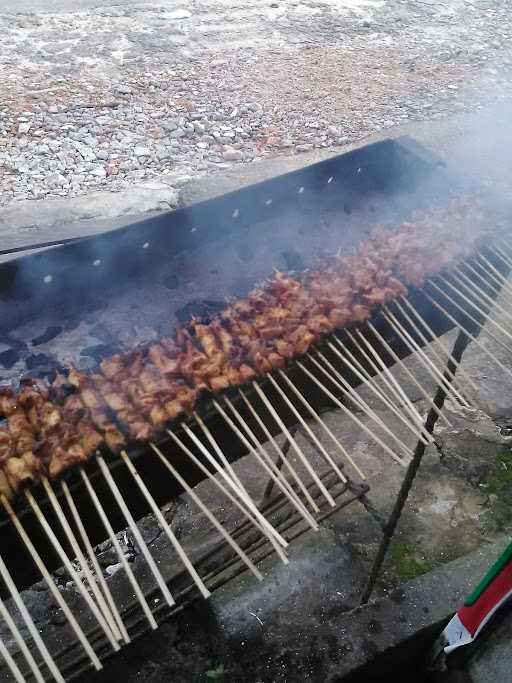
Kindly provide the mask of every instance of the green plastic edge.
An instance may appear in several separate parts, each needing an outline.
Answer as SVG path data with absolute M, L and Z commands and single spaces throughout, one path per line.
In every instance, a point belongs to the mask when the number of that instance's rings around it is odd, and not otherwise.
M 512 542 L 511 542 L 496 561 L 489 569 L 479 583 L 466 599 L 464 605 L 468 607 L 475 603 L 486 589 L 493 581 L 496 577 L 508 564 L 512 559 Z

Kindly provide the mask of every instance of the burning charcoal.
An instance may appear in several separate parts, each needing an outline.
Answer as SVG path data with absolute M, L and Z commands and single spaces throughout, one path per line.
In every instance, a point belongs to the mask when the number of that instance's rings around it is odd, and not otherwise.
M 80 352 L 81 357 L 92 357 L 97 363 L 103 359 L 116 354 L 122 351 L 121 347 L 117 344 L 113 343 L 105 343 L 107 344 L 99 343 L 101 344 L 94 345 L 87 347 Z
M 177 319 L 182 323 L 186 323 L 193 317 L 204 319 L 212 316 L 216 313 L 220 311 L 225 307 L 225 303 L 223 302 L 207 300 L 202 300 L 198 301 L 194 301 L 190 302 L 183 307 L 177 310 L 175 314 Z
M 178 276 L 174 273 L 169 273 L 164 276 L 161 281 L 162 285 L 168 289 L 174 290 L 178 288 L 180 283 Z
M 286 270 L 296 270 L 303 269 L 305 266 L 303 258 L 301 254 L 298 250 L 294 249 L 290 249 L 281 252 L 280 255 L 284 261 Z
M 13 349 L 9 349 L 0 353 L 0 363 L 4 368 L 9 369 L 13 367 L 15 363 L 19 360 L 20 355 L 19 352 Z
M 32 345 L 35 346 L 49 342 L 60 334 L 63 328 L 59 326 L 48 326 L 45 331 L 45 332 L 38 336 L 32 339 Z

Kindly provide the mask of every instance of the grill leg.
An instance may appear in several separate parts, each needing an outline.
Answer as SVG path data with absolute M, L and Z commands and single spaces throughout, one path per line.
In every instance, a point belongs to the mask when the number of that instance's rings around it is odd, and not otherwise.
M 422 441 L 418 441 L 411 461 L 409 465 L 390 516 L 387 522 L 383 527 L 383 537 L 373 564 L 368 581 L 361 598 L 361 604 L 366 604 L 370 598 L 387 552 L 391 540 L 394 534 L 399 520 L 424 454 L 426 446 Z M 450 386 L 463 353 L 471 339 L 464 332 L 460 331 L 455 341 L 451 355 L 455 361 L 455 364 L 450 357 L 443 374 L 447 388 Z M 425 422 L 425 431 L 432 434 L 439 415 L 431 407 Z M 442 409 L 446 396 L 445 388 L 439 384 L 433 402 L 440 411 Z

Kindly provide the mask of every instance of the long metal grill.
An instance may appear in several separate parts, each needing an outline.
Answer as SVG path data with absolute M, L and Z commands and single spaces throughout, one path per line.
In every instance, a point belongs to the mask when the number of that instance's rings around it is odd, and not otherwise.
M 207 598 L 214 589 L 243 570 L 262 580 L 259 562 L 272 552 L 286 565 L 288 543 L 305 530 L 316 531 L 322 518 L 358 499 L 369 507 L 365 475 L 348 447 L 333 432 L 324 418 L 324 408 L 337 408 L 364 432 L 372 446 L 397 466 L 407 466 L 414 450 L 401 434 L 404 426 L 413 442 L 431 443 L 433 439 L 411 399 L 388 367 L 398 364 L 441 420 L 449 424 L 449 417 L 437 407 L 423 382 L 409 371 L 402 358 L 414 353 L 429 377 L 461 405 L 470 406 L 474 382 L 457 364 L 457 374 L 444 370 L 452 351 L 439 336 L 453 327 L 467 335 L 503 372 L 512 375 L 511 370 L 487 348 L 479 332 L 508 350 L 512 334 L 512 288 L 507 277 L 512 265 L 512 244 L 500 237 L 456 267 L 428 282 L 426 286 L 381 308 L 368 322 L 331 335 L 291 366 L 216 399 L 142 451 L 124 451 L 108 460 L 98 454 L 92 464 L 74 471 L 57 484 L 44 479 L 40 491 L 25 490 L 16 506 L 3 497 L 4 516 L 0 569 L 4 590 L 0 604 L 0 615 L 4 622 L 0 649 L 6 669 L 15 680 L 66 680 L 88 666 L 100 669 L 102 660 L 191 600 Z M 176 533 L 167 505 L 180 493 L 201 516 L 199 551 Z M 60 623 L 43 631 L 28 608 L 24 590 L 42 578 L 58 611 Z M 320 176 L 329 192 L 337 179 L 359 183 L 366 159 L 354 157 L 337 177 L 331 166 L 313 174 L 316 183 Z M 30 291 L 26 261 L 3 271 L 5 289 Z M 58 263 L 51 254 L 31 263 L 43 285 L 52 285 Z M 234 463 L 241 455 L 269 478 L 267 488 L 258 497 L 251 487 L 251 472 Z M 154 548 L 144 537 L 140 520 L 149 512 L 160 530 L 162 542 Z M 97 270 L 108 253 L 96 243 L 85 245 L 88 262 Z M 108 576 L 98 559 L 98 542 L 110 542 L 112 576 Z M 219 503 L 214 510 L 195 485 L 206 479 L 217 493 Z M 32 357 L 7 334 L 3 336 L 18 353 L 11 372 L 20 372 L 17 364 Z M 21 331 L 27 330 L 26 303 L 12 307 L 7 299 L 7 317 L 15 307 Z M 228 202 L 231 219 L 238 220 L 242 198 L 232 196 Z M 396 424 L 383 421 L 373 403 L 391 412 Z M 299 197 L 306 192 L 306 180 L 293 178 L 293 185 Z M 326 202 L 331 211 L 338 206 L 340 196 L 328 194 Z M 186 235 L 194 235 L 197 218 L 192 210 Z M 135 544 L 140 566 L 130 560 L 130 542 Z M 65 298 L 56 307 L 56 315 L 62 317 L 66 304 Z M 270 206 L 267 188 L 260 188 L 266 206 Z M 67 578 L 57 586 L 55 571 Z M 352 186 L 351 197 L 365 192 Z M 152 237 L 141 243 L 146 252 Z M 46 372 L 47 354 L 41 361 Z M 121 531 L 127 528 L 131 541 Z M 402 207 L 410 209 L 409 198 Z

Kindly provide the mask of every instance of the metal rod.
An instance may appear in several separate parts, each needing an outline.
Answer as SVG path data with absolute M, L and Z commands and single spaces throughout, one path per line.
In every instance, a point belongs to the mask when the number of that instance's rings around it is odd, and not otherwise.
M 80 467 L 80 473 L 89 494 L 99 516 L 119 559 L 120 563 L 123 567 L 134 590 L 135 594 L 150 625 L 154 631 L 158 626 L 149 606 L 122 550 L 116 535 L 92 485 L 86 472 Z
M 406 305 L 411 312 L 421 324 L 431 338 L 430 344 L 435 343 L 445 356 L 444 363 L 448 359 L 450 359 L 450 353 L 444 345 L 439 337 L 435 335 L 432 329 L 427 322 L 410 302 L 405 297 L 401 297 L 401 301 Z M 469 375 L 460 364 L 457 368 L 457 374 L 462 376 L 464 380 L 475 392 L 477 394 L 479 390 L 478 388 Z M 440 415 L 444 417 L 443 413 Z
M 246 432 L 247 436 L 259 452 L 260 456 L 259 460 L 265 471 L 278 486 L 282 492 L 290 501 L 305 520 L 313 529 L 317 530 L 318 526 L 316 522 L 295 492 L 293 488 L 273 462 L 271 458 L 248 425 L 243 419 L 239 412 L 227 396 L 223 399 L 241 426 Z
M 347 483 L 347 478 L 343 473 L 306 422 L 280 386 L 270 374 L 266 376 L 278 392 L 309 436 L 326 461 L 334 471 L 339 478 L 343 483 Z
M 145 542 L 129 509 L 102 456 L 96 458 L 105 479 L 112 492 L 117 504 L 121 511 L 155 579 L 168 605 L 172 607 L 175 603 L 167 585 L 160 572 Z
M 101 588 L 116 622 L 120 634 L 125 643 L 129 643 L 130 639 L 110 590 L 105 579 L 97 558 L 80 516 L 77 509 L 66 481 L 62 480 L 61 487 L 75 523 L 94 569 Z
M 132 475 L 140 490 L 149 505 L 159 524 L 168 538 L 176 552 L 191 576 L 194 582 L 204 598 L 210 597 L 210 592 L 206 587 L 175 535 L 162 513 L 160 508 L 149 491 L 139 472 L 124 450 L 120 454 L 125 464 Z
M 328 367 L 334 375 L 338 377 L 341 381 L 338 381 L 328 373 L 318 361 L 309 354 L 306 355 L 312 363 L 339 389 L 349 395 L 354 402 L 362 411 L 366 415 L 372 420 L 389 436 L 397 443 L 404 452 L 406 456 L 411 457 L 412 453 L 411 449 L 396 435 L 393 432 L 366 403 L 363 399 L 360 398 L 357 394 L 322 354 L 317 352 L 319 356 Z
M 253 382 L 252 384 L 267 409 L 290 442 L 293 449 L 319 489 L 330 505 L 335 508 L 336 503 L 327 489 L 324 485 L 302 451 L 299 447 L 270 401 L 257 383 Z
M 31 653 L 12 618 L 3 601 L 0 598 L 0 616 L 4 619 L 16 642 L 27 662 L 34 677 L 38 683 L 45 683 L 45 680 Z M 22 675 L 21 680 L 25 681 Z
M 15 584 L 1 556 L 0 557 L 0 575 L 17 608 L 21 615 L 26 626 L 51 674 L 58 683 L 65 683 L 64 679 L 61 674 L 41 637 L 40 633 L 27 609 Z
M 51 485 L 46 477 L 43 477 L 42 483 L 54 511 L 59 521 L 68 541 L 70 547 L 81 567 L 93 595 L 108 627 L 110 635 L 107 635 L 112 646 L 116 652 L 120 649 L 118 642 L 121 638 L 121 634 L 118 629 L 112 614 L 106 603 L 104 598 L 89 568 L 87 561 L 67 520 L 60 504 Z M 77 577 L 81 584 L 83 585 L 79 577 Z
M 291 444 L 288 440 L 289 445 L 285 452 L 284 448 L 280 449 L 272 435 L 255 409 L 241 389 L 239 389 L 239 394 L 269 441 L 272 445 L 278 456 L 278 461 L 282 462 L 304 496 L 306 500 L 314 512 L 318 513 L 320 509 L 314 500 L 300 477 L 293 466 L 288 460 L 286 456 Z
M 194 502 L 237 554 L 241 558 L 257 579 L 261 581 L 263 577 L 261 573 L 247 555 L 227 532 L 217 519 L 204 504 L 182 476 L 176 470 L 154 443 L 150 442 L 151 447 L 164 465 L 176 479 L 180 485 L 187 493 Z
M 389 546 L 420 465 L 426 448 L 424 443 L 418 441 L 414 453 L 414 457 L 409 465 L 394 506 L 384 530 L 384 534 L 382 539 L 366 586 L 361 599 L 361 604 L 366 604 L 370 598 Z M 469 342 L 469 338 L 464 332 L 459 332 L 451 354 L 455 362 L 449 360 L 447 367 L 451 373 L 444 372 L 447 382 L 451 382 L 450 376 L 456 371 L 456 366 L 460 361 L 463 353 Z M 446 396 L 446 392 L 443 384 L 439 382 L 434 399 L 435 403 L 441 411 Z M 424 427 L 432 434 L 438 418 L 437 412 L 430 408 Z
M 285 381 L 290 388 L 307 409 L 313 417 L 326 433 L 340 452 L 348 461 L 362 479 L 365 480 L 366 476 L 353 460 L 344 447 L 324 421 L 320 417 L 303 395 L 291 381 L 288 377 L 282 370 L 278 370 L 279 374 Z
M 21 523 L 11 505 L 5 496 L 1 494 L 0 499 L 8 515 L 25 545 L 27 550 L 44 579 L 53 597 L 65 616 L 96 670 L 100 670 L 102 667 L 101 663 L 84 633 L 54 582 L 44 563 L 35 548 Z
M 391 458 L 400 464 L 404 465 L 403 459 L 396 455 L 392 449 L 390 448 L 362 422 L 331 392 L 303 365 L 301 361 L 297 361 L 297 366 L 301 368 L 303 371 L 325 394 L 332 401 L 375 441 Z

